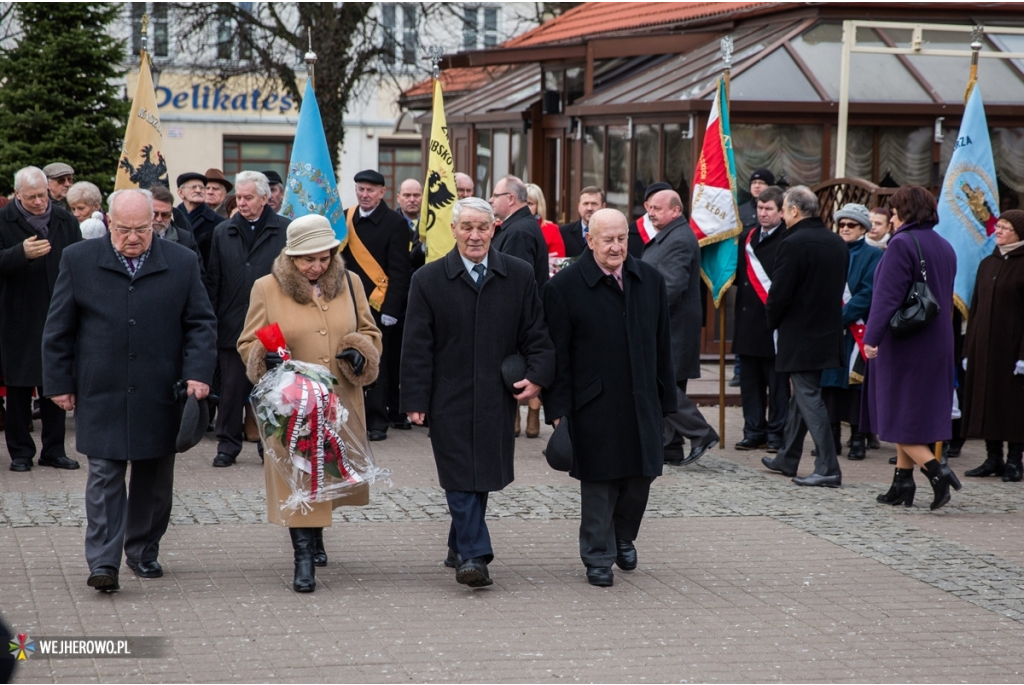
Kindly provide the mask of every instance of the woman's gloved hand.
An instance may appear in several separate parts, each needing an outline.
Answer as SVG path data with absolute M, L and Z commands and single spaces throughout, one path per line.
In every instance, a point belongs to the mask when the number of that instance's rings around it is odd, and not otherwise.
M 358 377 L 363 373 L 365 365 L 365 358 L 359 351 L 353 348 L 347 348 L 336 355 L 336 359 L 349 362 L 352 367 L 354 375 Z
M 269 352 L 265 354 L 265 364 L 268 372 L 283 363 L 282 357 L 277 353 Z

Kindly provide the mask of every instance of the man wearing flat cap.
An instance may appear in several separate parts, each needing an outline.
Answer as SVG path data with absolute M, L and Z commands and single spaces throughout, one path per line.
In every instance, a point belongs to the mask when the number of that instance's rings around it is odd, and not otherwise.
M 184 210 L 188 222 L 197 243 L 205 265 L 209 265 L 210 245 L 214 228 L 223 221 L 205 202 L 205 190 L 207 183 L 207 177 L 197 172 L 185 172 L 176 178 L 177 193 L 182 202 L 178 206 Z
M 271 170 L 266 170 L 262 172 L 267 178 L 270 185 L 271 195 L 268 204 L 275 213 L 280 213 L 285 192 L 284 181 L 278 172 Z
M 226 207 L 226 200 L 228 193 L 230 193 L 234 186 L 225 176 L 222 170 L 215 168 L 209 168 L 204 175 L 206 179 L 205 196 L 205 203 L 219 216 L 224 219 L 228 218 L 228 213 Z
M 745 230 L 758 226 L 757 207 L 757 200 L 762 192 L 770 186 L 775 185 L 775 178 L 773 173 L 765 168 L 759 168 L 752 173 L 749 180 L 749 192 L 752 198 L 738 207 L 739 217 Z
M 43 170 L 48 180 L 48 191 L 51 202 L 66 211 L 71 211 L 66 199 L 68 191 L 75 182 L 74 170 L 69 164 L 57 162 L 46 165 Z
M 377 441 L 386 439 L 389 426 L 404 430 L 411 428 L 409 420 L 399 409 L 399 380 L 403 327 L 411 275 L 410 251 L 411 245 L 408 223 L 383 200 L 386 190 L 384 176 L 373 170 L 364 170 L 354 176 L 357 204 L 346 211 L 349 238 L 342 255 L 347 268 L 361 278 L 377 325 L 383 333 L 383 350 L 377 384 L 366 393 L 366 419 L 369 440 Z

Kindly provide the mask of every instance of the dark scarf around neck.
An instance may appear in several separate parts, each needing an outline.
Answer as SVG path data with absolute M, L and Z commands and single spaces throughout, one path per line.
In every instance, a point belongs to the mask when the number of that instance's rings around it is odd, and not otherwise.
M 45 212 L 41 215 L 36 215 L 29 212 L 18 199 L 15 199 L 16 206 L 30 226 L 35 231 L 43 238 L 48 238 L 48 226 L 51 218 L 52 202 L 48 202 Z

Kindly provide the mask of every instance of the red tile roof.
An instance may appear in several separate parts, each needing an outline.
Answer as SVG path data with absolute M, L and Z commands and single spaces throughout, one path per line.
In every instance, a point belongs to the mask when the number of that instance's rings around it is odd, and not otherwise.
M 443 70 L 440 75 L 440 79 L 445 92 L 462 92 L 474 89 L 489 83 L 495 77 L 507 71 L 507 67 L 500 66 L 498 67 L 481 67 L 455 68 Z M 404 91 L 403 98 L 419 98 L 432 95 L 432 79 L 428 79 L 415 85 Z

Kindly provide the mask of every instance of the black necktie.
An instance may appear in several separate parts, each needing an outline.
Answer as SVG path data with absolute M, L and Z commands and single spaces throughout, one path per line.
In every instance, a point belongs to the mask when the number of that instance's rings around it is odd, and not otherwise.
M 475 281 L 476 286 L 478 290 L 481 288 L 486 272 L 486 266 L 482 264 L 477 264 L 473 266 L 472 271 L 476 274 Z

